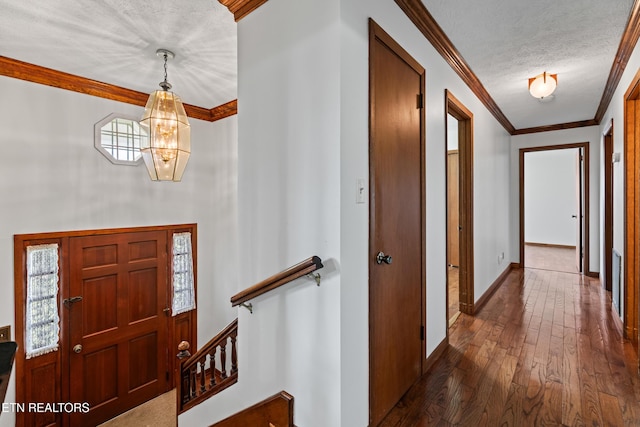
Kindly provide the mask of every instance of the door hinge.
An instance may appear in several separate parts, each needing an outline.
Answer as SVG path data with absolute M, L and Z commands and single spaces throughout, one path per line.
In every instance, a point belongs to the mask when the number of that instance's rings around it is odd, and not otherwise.
M 424 97 L 422 93 L 421 93 L 417 95 L 417 108 L 420 109 L 424 108 Z
M 170 372 L 166 371 L 166 381 L 169 381 L 169 373 Z
M 425 337 L 425 330 L 424 325 L 421 325 L 420 330 L 420 340 L 423 341 L 424 341 Z

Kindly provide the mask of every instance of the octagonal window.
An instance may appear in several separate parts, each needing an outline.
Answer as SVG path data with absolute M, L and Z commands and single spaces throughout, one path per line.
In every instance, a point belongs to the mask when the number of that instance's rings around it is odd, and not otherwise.
M 147 133 L 139 124 L 138 120 L 121 114 L 112 114 L 94 125 L 95 132 L 94 143 L 95 148 L 114 164 L 131 165 L 136 165 L 140 163 L 142 159 L 140 150 L 141 142 L 148 137 Z

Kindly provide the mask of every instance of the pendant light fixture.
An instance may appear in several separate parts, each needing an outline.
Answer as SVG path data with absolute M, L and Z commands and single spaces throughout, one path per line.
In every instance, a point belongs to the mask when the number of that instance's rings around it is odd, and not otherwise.
M 159 84 L 162 89 L 152 93 L 147 101 L 144 114 L 140 122 L 141 126 L 147 131 L 148 137 L 141 142 L 141 153 L 150 176 L 153 181 L 180 181 L 190 155 L 190 127 L 184 107 L 179 97 L 170 90 L 172 86 L 167 82 L 167 62 L 169 58 L 174 58 L 174 53 L 165 49 L 157 49 L 156 54 L 164 59 L 164 81 Z
M 531 95 L 536 98 L 542 99 L 550 96 L 555 90 L 557 86 L 557 74 L 548 74 L 546 71 L 541 74 L 535 77 L 529 79 L 529 90 Z

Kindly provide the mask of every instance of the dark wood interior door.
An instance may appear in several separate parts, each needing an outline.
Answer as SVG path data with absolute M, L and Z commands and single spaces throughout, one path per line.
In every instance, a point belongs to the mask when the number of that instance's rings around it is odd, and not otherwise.
M 370 426 L 376 426 L 422 373 L 423 346 L 422 313 L 424 277 L 423 228 L 424 221 L 423 200 L 423 144 L 424 118 L 421 100 L 424 87 L 424 70 L 382 30 L 371 21 L 371 79 L 370 180 L 371 184 L 370 203 L 370 247 L 369 278 L 370 342 Z
M 167 306 L 167 252 L 166 231 L 75 237 L 70 240 L 70 300 L 65 304 L 69 306 L 70 321 L 68 326 L 70 339 L 69 368 L 70 402 L 89 402 L 90 410 L 87 414 L 75 413 L 71 415 L 71 425 L 80 426 L 96 425 L 168 390 L 168 356 L 166 346 L 169 318 L 164 311 Z

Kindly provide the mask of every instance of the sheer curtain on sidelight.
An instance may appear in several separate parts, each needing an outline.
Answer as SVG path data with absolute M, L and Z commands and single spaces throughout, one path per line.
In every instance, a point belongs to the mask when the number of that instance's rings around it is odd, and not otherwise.
M 173 251 L 172 255 L 173 261 L 173 270 L 172 285 L 173 289 L 172 308 L 172 312 L 173 316 L 192 310 L 196 307 L 195 298 L 191 233 L 186 232 L 182 233 L 175 233 L 173 236 Z
M 57 302 L 58 288 L 58 244 L 47 244 L 46 245 L 28 246 L 26 263 L 27 283 L 26 318 L 26 336 L 25 351 L 27 359 L 57 350 L 59 343 L 59 319 Z

